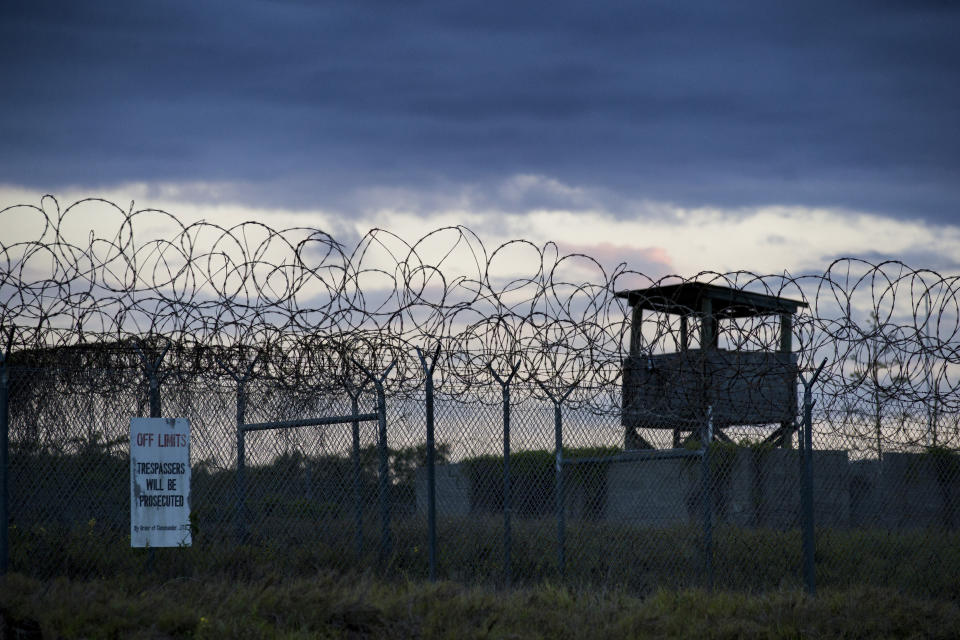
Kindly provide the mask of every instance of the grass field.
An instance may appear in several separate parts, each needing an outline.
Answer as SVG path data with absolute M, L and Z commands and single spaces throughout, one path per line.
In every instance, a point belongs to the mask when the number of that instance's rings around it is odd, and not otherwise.
M 251 524 L 249 543 L 237 546 L 229 525 L 225 532 L 197 531 L 192 548 L 147 550 L 129 548 L 128 529 L 92 521 L 71 528 L 35 525 L 27 529 L 10 527 L 11 570 L 42 579 L 60 576 L 72 579 L 121 578 L 149 573 L 161 581 L 181 577 L 223 576 L 242 581 L 255 581 L 269 575 L 295 580 L 328 569 L 344 574 L 365 573 L 391 579 L 424 580 L 429 576 L 426 524 L 418 517 L 398 518 L 392 523 L 390 554 L 380 558 L 380 530 L 375 516 L 365 522 L 361 554 L 357 556 L 352 520 L 284 518 Z M 660 589 L 708 588 L 701 529 L 689 526 L 654 529 L 580 521 L 567 526 L 566 570 L 562 577 L 557 568 L 556 523 L 551 518 L 514 520 L 511 572 L 513 586 L 564 584 L 573 588 L 615 588 L 642 597 Z M 919 529 L 899 531 L 819 529 L 816 547 L 817 584 L 822 588 L 843 589 L 866 587 L 891 588 L 914 597 L 960 601 L 960 531 Z M 754 593 L 801 588 L 801 538 L 798 530 L 753 529 L 724 525 L 715 528 L 713 540 L 713 584 L 717 589 Z M 505 585 L 502 518 L 494 516 L 442 519 L 438 528 L 438 578 L 465 584 L 501 587 Z
M 505 588 L 502 560 L 502 522 L 494 516 L 442 522 L 439 583 L 428 583 L 425 528 L 418 518 L 400 519 L 392 526 L 392 551 L 384 565 L 377 562 L 378 529 L 373 518 L 365 529 L 364 556 L 355 557 L 350 523 L 329 521 L 324 529 L 295 527 L 291 521 L 263 522 L 252 528 L 250 542 L 239 546 L 222 537 L 199 531 L 191 548 L 132 550 L 123 530 L 92 521 L 72 528 L 42 527 L 11 530 L 12 573 L 0 580 L 0 605 L 8 638 L 315 638 L 470 638 L 701 637 L 705 638 L 882 637 L 960 637 L 960 533 L 944 531 L 820 531 L 817 549 L 818 596 L 804 595 L 799 576 L 800 545 L 799 532 L 717 527 L 714 551 L 715 592 L 703 588 L 701 531 L 691 527 L 651 530 L 579 522 L 569 526 L 567 572 L 562 578 L 556 569 L 555 523 L 549 519 L 516 522 L 512 588 Z
M 145 574 L 107 580 L 35 579 L 15 573 L 0 579 L 0 602 L 7 638 L 505 638 L 627 638 L 660 637 L 722 638 L 787 638 L 806 637 L 883 638 L 887 637 L 956 638 L 960 632 L 960 609 L 955 602 L 907 596 L 889 589 L 866 588 L 826 589 L 812 599 L 796 589 L 775 590 L 762 595 L 694 590 L 657 590 L 642 598 L 617 589 L 577 589 L 549 584 L 509 590 L 407 580 L 381 580 L 366 574 L 346 575 L 321 572 L 291 580 L 268 574 L 252 581 L 224 577 L 184 577 L 160 580 Z
M 578 520 L 567 526 L 566 572 L 561 576 L 556 565 L 556 523 L 551 517 L 515 519 L 511 588 L 504 578 L 501 516 L 491 515 L 440 519 L 438 583 L 429 583 L 426 527 L 422 517 L 398 517 L 392 522 L 390 554 L 379 558 L 380 528 L 374 513 L 364 520 L 361 555 L 356 554 L 353 519 L 275 508 L 270 515 L 250 521 L 248 542 L 238 546 L 230 520 L 217 528 L 209 518 L 196 530 L 192 547 L 167 549 L 130 549 L 126 525 L 93 520 L 69 527 L 52 523 L 10 528 L 11 573 L 0 580 L 0 605 L 6 638 L 366 638 L 570 638 L 701 637 L 706 638 L 883 637 L 960 638 L 960 531 L 939 529 L 887 530 L 819 529 L 816 550 L 818 596 L 809 598 L 800 587 L 800 532 L 719 525 L 714 529 L 713 590 L 706 589 L 702 530 L 694 525 L 656 529 Z

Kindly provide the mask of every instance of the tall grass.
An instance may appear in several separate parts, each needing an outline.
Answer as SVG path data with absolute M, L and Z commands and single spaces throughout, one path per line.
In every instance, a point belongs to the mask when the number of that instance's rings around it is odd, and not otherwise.
M 275 574 L 291 579 L 333 569 L 341 574 L 373 574 L 391 578 L 424 579 L 428 574 L 427 532 L 422 517 L 396 518 L 391 527 L 391 553 L 380 560 L 380 524 L 373 516 L 364 521 L 361 555 L 356 554 L 352 519 L 305 519 L 282 515 L 253 522 L 243 545 L 237 543 L 232 530 L 196 531 L 192 548 L 130 549 L 128 531 L 92 520 L 74 527 L 35 525 L 26 530 L 11 526 L 11 570 L 37 577 L 65 576 L 82 579 L 142 575 L 165 579 L 186 576 L 222 576 L 246 580 Z M 557 523 L 551 518 L 514 520 L 511 576 L 513 585 L 564 584 L 579 588 L 619 588 L 640 596 L 662 588 L 678 589 L 707 586 L 702 530 L 689 525 L 658 529 L 577 520 L 567 526 L 565 571 L 561 574 L 557 562 Z M 817 532 L 816 565 L 818 586 L 825 587 L 886 586 L 919 596 L 960 600 L 960 532 L 947 530 L 890 531 L 821 529 Z M 720 589 L 759 593 L 801 586 L 800 532 L 796 530 L 753 529 L 721 524 L 713 530 L 713 584 Z M 497 586 L 505 584 L 502 518 L 491 515 L 440 519 L 438 531 L 439 578 L 461 583 Z
M 887 588 L 825 589 L 814 599 L 800 591 L 781 589 L 760 596 L 740 593 L 658 589 L 643 599 L 618 589 L 580 589 L 549 583 L 507 591 L 445 582 L 431 584 L 420 581 L 378 579 L 370 576 L 346 577 L 323 571 L 285 580 L 272 573 L 253 580 L 215 578 L 159 580 L 149 574 L 112 579 L 74 580 L 63 578 L 43 581 L 17 574 L 0 578 L 0 618 L 7 637 L 144 638 L 590 638 L 685 637 L 697 638 L 898 637 L 955 638 L 960 630 L 960 610 L 956 603 L 912 597 Z

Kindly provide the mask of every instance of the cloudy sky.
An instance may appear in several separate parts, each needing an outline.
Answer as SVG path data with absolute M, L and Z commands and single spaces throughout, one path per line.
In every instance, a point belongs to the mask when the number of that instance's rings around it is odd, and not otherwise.
M 467 224 L 491 245 L 509 237 L 558 242 L 562 250 L 583 252 L 653 274 L 742 269 L 766 272 L 818 270 L 840 255 L 902 259 L 915 266 L 960 273 L 960 4 L 949 2 L 611 2 L 494 3 L 440 2 L 59 2 L 6 0 L 0 8 L 0 208 L 54 194 L 63 204 L 88 195 L 166 209 L 187 219 L 317 226 L 347 241 L 376 225 L 412 239 L 440 225 Z

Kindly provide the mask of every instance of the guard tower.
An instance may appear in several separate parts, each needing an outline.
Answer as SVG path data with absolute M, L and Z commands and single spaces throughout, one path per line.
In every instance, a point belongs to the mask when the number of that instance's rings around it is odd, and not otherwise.
M 795 429 L 797 362 L 791 343 L 793 315 L 807 303 L 699 282 L 684 283 L 617 292 L 616 296 L 627 300 L 632 309 L 629 355 L 623 364 L 622 425 L 625 429 L 625 449 L 653 448 L 639 433 L 640 428 L 673 430 L 673 447 L 680 447 L 685 432 L 697 433 L 703 428 L 709 410 L 716 438 L 729 440 L 722 429 L 735 425 L 777 425 L 765 440 L 788 448 Z M 778 318 L 779 344 L 778 350 L 729 350 L 717 348 L 722 321 L 750 317 Z M 678 352 L 654 354 L 644 347 L 641 332 L 644 311 L 680 316 Z M 691 324 L 699 327 L 699 348 L 690 348 L 689 331 Z

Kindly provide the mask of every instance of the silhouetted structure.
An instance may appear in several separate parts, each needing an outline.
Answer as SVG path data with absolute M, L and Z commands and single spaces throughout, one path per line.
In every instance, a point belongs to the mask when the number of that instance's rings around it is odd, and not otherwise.
M 789 447 L 795 426 L 797 365 L 791 342 L 793 316 L 798 308 L 808 306 L 802 302 L 699 282 L 687 283 L 616 292 L 618 297 L 627 299 L 632 308 L 630 352 L 623 365 L 622 424 L 625 428 L 625 448 L 653 448 L 639 433 L 638 428 L 673 429 L 673 445 L 679 448 L 683 432 L 697 433 L 706 423 L 709 410 L 716 438 L 727 439 L 722 429 L 734 425 L 780 424 L 766 440 Z M 765 350 L 751 351 L 719 349 L 720 321 L 754 317 L 779 319 L 779 347 L 777 351 Z M 644 311 L 680 316 L 679 352 L 654 354 L 643 349 L 642 320 Z M 690 322 L 699 324 L 699 348 L 690 348 Z

